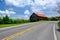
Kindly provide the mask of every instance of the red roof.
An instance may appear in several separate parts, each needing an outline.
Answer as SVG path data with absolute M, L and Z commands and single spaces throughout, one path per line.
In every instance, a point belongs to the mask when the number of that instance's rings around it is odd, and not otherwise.
M 36 15 L 40 17 L 48 17 L 43 14 L 37 13 Z

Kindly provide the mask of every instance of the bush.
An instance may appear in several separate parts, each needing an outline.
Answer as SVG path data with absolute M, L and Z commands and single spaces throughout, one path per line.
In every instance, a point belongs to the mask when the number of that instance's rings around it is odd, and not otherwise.
M 0 18 L 0 24 L 2 24 L 2 18 Z
M 60 22 L 58 22 L 58 26 L 60 30 Z

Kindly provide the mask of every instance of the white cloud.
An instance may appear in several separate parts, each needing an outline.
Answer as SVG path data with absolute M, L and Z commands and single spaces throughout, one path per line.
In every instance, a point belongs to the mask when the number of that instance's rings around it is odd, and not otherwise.
M 23 19 L 28 20 L 29 18 L 29 16 L 27 15 L 15 15 L 11 18 L 18 19 Z
M 10 10 L 6 10 L 4 11 L 0 10 L 0 14 L 4 16 L 7 15 L 9 16 L 13 14 L 16 14 L 16 12 Z
M 8 5 L 12 5 L 18 7 L 25 7 L 26 5 L 30 6 L 31 4 L 31 8 L 32 12 L 39 12 L 44 9 L 54 10 L 52 9 L 58 6 L 57 5 L 56 2 L 60 2 L 59 0 L 34 0 L 34 2 L 31 0 L 5 0 L 6 4 Z M 28 14 L 29 14 L 29 11 L 26 11 L 23 13 Z
M 5 12 L 6 11 L 1 11 L 0 9 L 0 14 L 4 14 Z
M 57 4 L 59 2 L 60 4 L 60 0 L 56 0 Z
M 29 10 L 25 10 L 24 14 L 26 14 L 22 17 L 26 20 L 29 19 L 29 14 L 30 14 Z
M 56 0 L 34 0 L 34 2 L 31 0 L 5 0 L 6 4 L 11 5 L 13 5 L 19 7 L 25 7 L 27 5 L 31 5 L 31 7 L 35 7 L 31 9 L 34 10 L 36 9 L 38 12 L 38 9 L 41 9 L 43 8 L 40 8 L 40 6 L 44 8 L 45 7 L 47 6 L 50 7 L 48 6 L 52 7 L 56 5 Z M 38 7 L 39 7 L 39 8 L 38 8 Z
M 29 10 L 26 10 L 24 13 L 24 14 L 29 15 L 30 14 Z
M 15 12 L 14 11 L 6 10 L 4 11 L 0 10 L 0 14 L 15 14 Z
M 35 6 L 39 5 L 39 6 L 52 5 L 52 6 L 56 5 L 56 1 L 58 2 L 59 0 L 58 1 L 56 0 L 34 0 L 34 2 L 31 0 L 5 0 L 6 4 L 11 5 L 13 5 L 19 7 L 23 7 L 27 5 L 31 5 L 34 6 L 35 4 Z
M 60 14 L 56 13 L 52 13 L 46 16 L 51 17 L 60 16 Z
M 7 9 L 13 11 L 13 8 L 12 8 Z
M 35 4 L 38 5 L 46 5 L 47 1 L 47 0 L 42 1 L 44 0 L 35 0 Z
M 29 19 L 29 17 L 30 16 L 26 15 L 25 14 L 24 19 L 28 20 L 26 19 Z
M 30 5 L 31 1 L 32 0 L 5 0 L 6 4 L 9 5 L 13 5 L 19 7 L 23 7 L 27 5 Z
M 48 10 L 52 9 L 57 6 L 56 1 L 57 0 L 36 0 L 34 1 L 36 2 L 32 3 L 32 7 L 31 8 L 33 12 L 39 12 L 43 9 L 50 9 Z
M 14 19 L 24 19 L 24 15 L 15 15 L 11 17 Z

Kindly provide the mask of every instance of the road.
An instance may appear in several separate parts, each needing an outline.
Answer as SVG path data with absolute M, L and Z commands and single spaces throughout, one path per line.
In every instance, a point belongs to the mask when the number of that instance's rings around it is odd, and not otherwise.
M 54 34 L 54 29 L 56 28 L 53 28 L 57 26 L 53 26 L 57 24 L 57 21 L 48 21 L 50 22 L 44 21 L 46 22 L 37 22 L 33 23 L 20 26 L 16 27 L 3 30 L 0 30 L 0 40 L 56 40 L 58 39 L 55 39 Z M 56 35 L 55 34 L 55 36 L 56 36 Z

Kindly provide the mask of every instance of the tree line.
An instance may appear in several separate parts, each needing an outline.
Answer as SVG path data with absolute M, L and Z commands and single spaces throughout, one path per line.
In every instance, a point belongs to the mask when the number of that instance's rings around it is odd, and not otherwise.
M 26 23 L 31 22 L 29 20 L 17 19 L 13 19 L 9 18 L 6 14 L 6 16 L 2 18 L 0 18 L 0 24 L 15 24 Z M 46 19 L 46 21 L 53 21 L 60 20 L 60 16 L 56 16 L 58 17 L 51 17 Z M 39 21 L 41 21 L 40 19 Z M 44 21 L 44 20 L 43 19 L 43 21 Z
M 60 16 L 55 16 L 57 17 L 52 17 L 48 18 L 48 21 L 55 21 L 60 20 Z
M 13 19 L 9 18 L 6 14 L 6 16 L 2 18 L 0 18 L 0 24 L 16 24 L 25 23 L 29 22 L 29 20 L 17 19 Z

